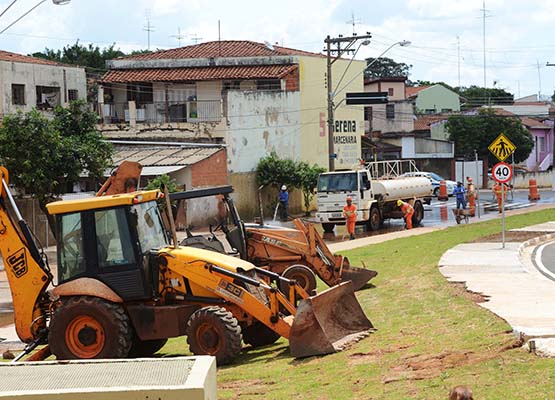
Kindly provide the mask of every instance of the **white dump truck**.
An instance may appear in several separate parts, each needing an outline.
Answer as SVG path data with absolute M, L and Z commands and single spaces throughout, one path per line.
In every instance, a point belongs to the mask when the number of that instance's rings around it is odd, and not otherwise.
M 403 214 L 397 204 L 398 199 L 409 202 L 414 206 L 413 225 L 418 226 L 424 217 L 424 202 L 429 204 L 433 194 L 432 182 L 427 178 L 419 177 L 399 177 L 402 173 L 417 171 L 415 164 L 410 159 L 401 161 L 380 161 L 368 163 L 352 170 L 329 172 L 320 174 L 317 189 L 317 219 L 322 225 L 325 232 L 332 232 L 335 225 L 345 225 L 345 219 L 342 214 L 343 207 L 346 203 L 347 196 L 351 196 L 353 204 L 357 206 L 357 224 L 364 224 L 368 230 L 378 230 L 383 224 L 384 220 L 392 218 L 403 218 Z

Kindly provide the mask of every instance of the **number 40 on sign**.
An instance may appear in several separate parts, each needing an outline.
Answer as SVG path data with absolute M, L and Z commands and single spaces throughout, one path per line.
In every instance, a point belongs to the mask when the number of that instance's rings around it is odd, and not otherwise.
M 499 183 L 506 183 L 510 181 L 512 179 L 513 173 L 512 167 L 508 164 L 501 162 L 496 164 L 495 164 L 493 168 L 492 169 L 492 175 L 493 179 Z

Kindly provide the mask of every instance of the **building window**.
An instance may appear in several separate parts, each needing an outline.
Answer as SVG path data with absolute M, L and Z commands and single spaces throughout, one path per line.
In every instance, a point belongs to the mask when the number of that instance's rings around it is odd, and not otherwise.
M 394 94 L 394 88 L 388 88 L 388 96 L 393 96 Z
M 78 90 L 76 89 L 69 89 L 68 91 L 68 95 L 69 101 L 77 101 L 78 99 Z
M 240 80 L 234 80 L 232 81 L 224 81 L 223 84 L 223 89 L 224 91 L 231 90 L 239 90 L 240 88 Z
M 37 104 L 37 109 L 51 109 L 61 104 L 60 89 L 59 87 L 36 86 Z
M 373 110 L 372 106 L 367 106 L 369 107 L 364 107 L 364 120 L 367 121 L 372 121 L 373 117 Z
M 538 148 L 540 152 L 545 152 L 545 137 L 537 137 L 538 141 Z
M 442 108 L 441 111 L 442 113 L 446 113 L 454 111 L 450 108 Z
M 25 85 L 21 84 L 12 84 L 12 104 L 17 105 L 25 105 Z
M 143 83 L 135 84 L 127 84 L 127 101 L 135 101 L 137 106 L 153 103 L 153 90 L 152 83 L 148 82 Z
M 257 90 L 281 90 L 281 80 L 277 79 L 267 79 L 263 80 L 256 80 Z
M 395 117 L 395 105 L 393 104 L 387 104 L 386 107 L 386 119 L 394 119 Z
M 425 109 L 425 114 L 433 114 L 435 113 L 435 109 Z

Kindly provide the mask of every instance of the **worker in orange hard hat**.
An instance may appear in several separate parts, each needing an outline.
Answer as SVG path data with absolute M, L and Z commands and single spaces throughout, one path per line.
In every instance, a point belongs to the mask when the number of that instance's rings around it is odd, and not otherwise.
M 411 204 L 410 204 L 399 199 L 397 202 L 397 206 L 400 208 L 404 215 L 406 225 L 407 229 L 412 229 L 412 218 L 414 213 L 414 209 Z
M 473 178 L 469 176 L 466 178 L 467 182 L 466 194 L 469 205 L 470 213 L 471 217 L 475 215 L 476 204 L 477 194 L 476 188 L 473 182 Z
M 352 198 L 348 195 L 346 199 L 346 204 L 343 208 L 343 215 L 346 219 L 346 225 L 347 231 L 350 236 L 350 240 L 355 239 L 355 226 L 357 218 L 357 210 L 356 206 L 352 202 Z

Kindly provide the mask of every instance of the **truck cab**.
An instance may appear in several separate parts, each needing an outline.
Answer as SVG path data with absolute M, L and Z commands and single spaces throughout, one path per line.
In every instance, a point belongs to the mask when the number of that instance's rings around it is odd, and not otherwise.
M 317 202 L 318 210 L 316 215 L 317 219 L 321 222 L 326 232 L 333 230 L 333 225 L 345 225 L 345 220 L 342 213 L 346 197 L 350 196 L 354 205 L 357 207 L 357 223 L 362 223 L 368 220 L 371 207 L 376 201 L 373 195 L 371 179 L 368 170 L 362 169 L 361 170 L 329 172 L 320 174 L 318 181 L 317 192 Z

